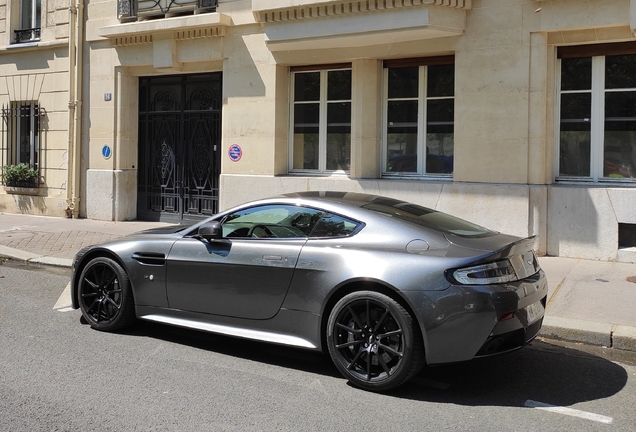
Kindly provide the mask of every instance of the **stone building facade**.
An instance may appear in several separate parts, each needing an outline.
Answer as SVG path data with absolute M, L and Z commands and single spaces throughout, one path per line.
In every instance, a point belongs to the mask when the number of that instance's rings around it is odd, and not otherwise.
M 108 220 L 152 219 L 178 222 L 203 217 L 247 200 L 300 190 L 355 191 L 391 196 L 441 210 L 500 231 L 520 236 L 537 235 L 539 253 L 592 259 L 631 261 L 636 239 L 636 60 L 636 0 L 180 0 L 74 0 L 78 22 L 69 26 L 68 5 L 42 0 L 42 30 L 39 42 L 11 43 L 17 5 L 29 0 L 0 0 L 0 32 L 4 28 L 0 58 L 5 82 L 0 84 L 0 100 L 4 105 L 31 98 L 47 109 L 40 142 L 40 184 L 36 196 L 0 190 L 1 211 L 76 216 Z M 40 79 L 38 97 L 18 93 Z M 76 122 L 69 122 L 74 106 L 82 111 Z M 75 46 L 79 66 L 67 60 Z M 79 129 L 77 136 L 66 132 L 67 124 Z M 11 152 L 5 139 L 3 164 Z

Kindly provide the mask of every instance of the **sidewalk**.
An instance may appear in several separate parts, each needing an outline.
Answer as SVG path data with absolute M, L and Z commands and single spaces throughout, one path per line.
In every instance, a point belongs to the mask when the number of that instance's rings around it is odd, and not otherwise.
M 539 261 L 548 278 L 549 296 L 541 336 L 550 339 L 556 339 L 636 352 L 636 283 L 626 280 L 631 277 L 636 282 L 636 264 L 593 261 L 555 257 L 540 257 Z M 131 221 L 121 222 L 100 221 L 85 219 L 71 219 L 26 215 L 0 213 L 0 255 L 13 259 L 57 266 L 70 267 L 75 254 L 80 248 L 120 237 L 138 231 L 168 225 L 164 223 Z M 55 308 L 70 307 L 70 293 L 66 302 L 62 296 Z

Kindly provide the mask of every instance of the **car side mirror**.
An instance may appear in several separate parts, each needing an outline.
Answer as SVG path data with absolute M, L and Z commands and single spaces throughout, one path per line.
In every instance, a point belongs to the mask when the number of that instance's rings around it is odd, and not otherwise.
M 222 226 L 220 222 L 216 221 L 213 221 L 200 226 L 197 233 L 199 237 L 206 239 L 207 241 L 211 241 L 223 238 Z

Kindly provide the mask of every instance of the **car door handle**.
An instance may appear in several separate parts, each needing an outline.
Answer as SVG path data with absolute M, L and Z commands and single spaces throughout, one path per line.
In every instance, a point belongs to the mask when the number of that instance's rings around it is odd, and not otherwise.
M 263 260 L 268 261 L 278 261 L 282 260 L 282 256 L 276 255 L 264 255 L 263 258 Z

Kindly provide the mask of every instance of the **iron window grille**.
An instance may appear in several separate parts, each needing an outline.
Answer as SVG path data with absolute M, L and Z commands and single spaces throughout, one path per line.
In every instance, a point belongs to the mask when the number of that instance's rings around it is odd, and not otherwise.
M 28 184 L 17 186 L 35 186 L 39 183 L 40 157 L 40 142 L 42 119 L 45 114 L 44 109 L 39 106 L 37 102 L 32 101 L 28 102 L 14 102 L 7 105 L 3 105 L 1 110 L 2 124 L 1 137 L 2 135 L 2 166 L 23 164 L 23 163 L 38 171 L 38 178 Z
M 122 22 L 127 22 L 160 17 L 166 17 L 179 15 L 208 13 L 215 12 L 218 5 L 218 0 L 118 0 L 118 19 Z

